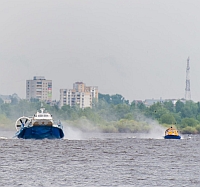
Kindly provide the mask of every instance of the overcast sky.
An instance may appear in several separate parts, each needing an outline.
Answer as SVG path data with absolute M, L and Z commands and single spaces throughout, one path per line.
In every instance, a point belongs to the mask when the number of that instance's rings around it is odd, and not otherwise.
M 131 101 L 133 100 L 158 99 L 162 97 L 164 99 L 179 99 L 185 96 L 187 58 L 190 57 L 190 71 L 191 99 L 200 102 L 200 1 L 196 0 L 170 0 L 166 1 L 156 0 L 0 0 L 0 65 L 1 69 L 0 78 L 0 94 L 9 95 L 16 93 L 23 99 L 26 95 L 26 80 L 33 79 L 33 75 L 42 76 L 53 81 L 53 99 L 59 100 L 59 89 L 64 88 L 72 88 L 74 82 L 79 81 L 85 82 L 87 86 L 98 86 L 100 93 L 107 94 L 120 94 Z

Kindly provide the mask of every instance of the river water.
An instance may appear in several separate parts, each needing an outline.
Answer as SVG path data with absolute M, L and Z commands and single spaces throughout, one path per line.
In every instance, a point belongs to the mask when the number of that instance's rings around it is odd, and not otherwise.
M 145 138 L 136 134 L 106 134 L 98 133 L 82 134 L 81 138 L 57 140 L 24 140 L 11 138 L 12 132 L 5 132 L 1 131 L 1 136 L 5 137 L 0 139 L 0 187 L 9 186 L 13 187 L 18 186 L 31 187 L 36 186 L 40 187 L 61 186 L 79 187 L 84 186 L 90 187 L 95 186 L 112 186 L 127 187 L 131 186 L 142 187 L 148 186 L 149 187 L 156 186 L 160 187 L 179 186 L 183 187 L 194 186 L 200 187 L 200 145 L 200 136 L 197 135 L 179 140 L 170 140 L 149 138 Z

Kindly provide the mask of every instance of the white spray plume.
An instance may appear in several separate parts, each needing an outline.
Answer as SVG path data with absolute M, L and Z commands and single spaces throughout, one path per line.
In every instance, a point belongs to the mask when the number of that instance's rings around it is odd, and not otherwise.
M 73 140 L 82 140 L 83 138 L 83 132 L 76 128 L 71 127 L 66 125 L 63 125 L 64 137 L 64 139 Z
M 162 126 L 155 120 L 148 118 L 141 114 L 137 114 L 139 113 L 135 114 L 136 118 L 136 120 L 140 121 L 145 122 L 150 126 L 150 129 L 148 133 L 143 133 L 139 135 L 139 138 L 147 138 L 158 139 L 162 139 L 164 138 L 164 134 L 166 129 Z
M 153 123 L 149 124 L 150 128 L 150 131 L 147 133 L 140 134 L 140 138 L 144 138 L 159 139 L 163 139 L 164 135 L 164 133 L 166 129 L 157 123 L 155 121 L 154 125 Z

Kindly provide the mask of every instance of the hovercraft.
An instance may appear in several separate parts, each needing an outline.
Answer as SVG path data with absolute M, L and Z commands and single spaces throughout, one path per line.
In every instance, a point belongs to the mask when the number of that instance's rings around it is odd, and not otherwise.
M 165 132 L 165 134 L 164 138 L 167 139 L 181 139 L 181 137 L 178 132 L 178 130 L 172 127 L 168 128 Z
M 17 131 L 15 135 L 17 138 L 28 139 L 60 139 L 64 137 L 63 128 L 61 123 L 59 120 L 56 124 L 54 121 L 51 114 L 47 112 L 43 112 L 45 111 L 45 108 L 40 108 L 40 112 L 37 111 L 32 117 L 27 117 L 23 116 L 17 119 L 15 125 Z

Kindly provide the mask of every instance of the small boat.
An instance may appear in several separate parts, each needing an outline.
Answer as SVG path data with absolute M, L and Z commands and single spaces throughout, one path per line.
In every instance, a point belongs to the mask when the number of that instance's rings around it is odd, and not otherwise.
M 37 111 L 32 117 L 27 117 L 23 116 L 17 119 L 15 125 L 17 131 L 15 135 L 15 137 L 21 138 L 24 139 L 61 139 L 64 137 L 63 128 L 61 122 L 59 121 L 56 123 L 54 122 L 51 114 L 47 112 L 43 112 L 45 111 L 45 108 L 40 108 L 40 112 Z
M 178 130 L 172 127 L 168 128 L 165 132 L 165 134 L 164 138 L 167 139 L 181 139 L 181 137 L 178 133 Z

